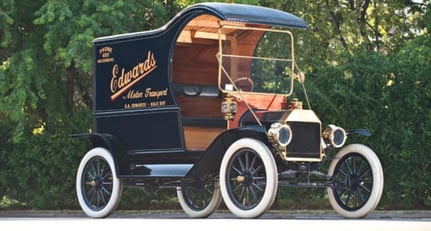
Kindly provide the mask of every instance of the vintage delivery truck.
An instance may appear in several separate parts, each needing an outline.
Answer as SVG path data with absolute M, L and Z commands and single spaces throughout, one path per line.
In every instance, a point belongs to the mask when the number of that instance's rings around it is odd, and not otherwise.
M 210 216 L 223 200 L 227 208 L 239 218 L 257 218 L 271 207 L 279 186 L 326 188 L 330 203 L 335 211 L 347 219 L 364 217 L 376 208 L 382 195 L 383 185 L 383 171 L 377 155 L 367 146 L 360 144 L 346 144 L 346 138 L 354 134 L 369 135 L 368 129 L 345 129 L 330 123 L 324 124 L 312 109 L 305 90 L 304 77 L 295 60 L 293 30 L 307 28 L 306 22 L 292 14 L 278 10 L 258 6 L 222 3 L 200 3 L 182 10 L 165 25 L 155 30 L 101 37 L 94 40 L 94 127 L 93 132 L 74 136 L 91 140 L 93 147 L 83 156 L 77 172 L 76 187 L 79 204 L 89 217 L 100 218 L 108 216 L 116 209 L 121 197 L 123 186 L 135 186 L 147 188 L 171 188 L 176 190 L 180 205 L 190 217 L 202 218 Z M 325 173 L 321 171 L 324 162 L 329 164 Z

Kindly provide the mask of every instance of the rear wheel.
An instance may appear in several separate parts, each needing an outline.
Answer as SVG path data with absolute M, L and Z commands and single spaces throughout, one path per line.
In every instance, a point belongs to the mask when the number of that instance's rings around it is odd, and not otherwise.
M 82 159 L 77 172 L 76 183 L 76 190 L 79 203 L 84 212 L 90 217 L 97 218 L 102 218 L 111 214 L 113 210 L 115 210 L 119 203 L 122 192 L 122 188 L 123 186 L 121 181 L 116 174 L 114 161 L 110 152 L 104 148 L 96 147 L 98 148 L 91 149 Z
M 382 194 L 384 181 L 383 170 L 379 160 L 376 154 L 371 149 L 364 145 L 358 144 L 351 144 L 340 150 L 330 165 L 328 175 L 333 177 L 333 185 L 327 189 L 330 203 L 336 212 L 347 218 L 360 218 L 366 216 L 375 209 L 379 202 Z
M 226 205 L 233 214 L 242 218 L 255 218 L 260 216 L 270 208 L 276 195 L 278 181 L 275 161 L 268 147 L 261 142 L 257 140 L 249 138 L 243 138 L 233 143 L 226 152 L 221 164 L 220 175 L 220 186 L 223 199 Z
M 218 182 L 207 182 L 191 186 L 181 187 L 177 187 L 177 194 L 180 204 L 182 208 L 186 214 L 193 218 L 205 218 L 211 215 L 219 206 L 222 200 L 222 199 Z

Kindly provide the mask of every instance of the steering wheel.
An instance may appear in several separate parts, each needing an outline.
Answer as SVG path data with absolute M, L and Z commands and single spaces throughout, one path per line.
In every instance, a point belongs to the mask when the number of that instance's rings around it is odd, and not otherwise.
M 236 88 L 243 90 L 241 91 L 246 91 L 250 92 L 253 91 L 254 87 L 254 83 L 252 79 L 248 77 L 241 77 L 236 79 L 232 82 L 238 87 Z

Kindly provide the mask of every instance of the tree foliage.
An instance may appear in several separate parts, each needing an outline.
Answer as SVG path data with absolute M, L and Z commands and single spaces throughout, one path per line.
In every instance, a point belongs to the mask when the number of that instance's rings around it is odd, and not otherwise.
M 73 207 L 77 205 L 74 193 L 74 177 L 79 161 L 86 149 L 85 145 L 69 138 L 69 134 L 87 132 L 92 128 L 91 114 L 92 106 L 92 40 L 97 37 L 116 34 L 156 29 L 164 24 L 181 9 L 199 1 L 187 0 L 147 0 L 137 1 L 115 0 L 98 1 L 92 0 L 2 0 L 0 4 L 0 143 L 0 194 L 19 200 L 31 208 L 58 208 Z M 431 45 L 430 35 L 431 15 L 428 1 L 382 0 L 324 0 L 306 1 L 244 0 L 240 1 L 226 1 L 272 7 L 290 12 L 304 18 L 309 24 L 309 30 L 294 30 L 296 42 L 296 56 L 300 65 L 307 75 L 306 83 L 312 106 L 324 123 L 331 122 L 350 128 L 372 128 L 373 135 L 363 141 L 372 147 L 381 158 L 385 174 L 385 189 L 382 207 L 389 207 L 402 200 L 403 204 L 396 204 L 401 208 L 431 208 L 431 162 L 427 156 L 430 149 L 431 127 L 430 99 Z
M 1 132 L 4 149 L 1 153 L 0 191 L 35 208 L 59 207 L 73 204 L 74 196 L 69 193 L 73 188 L 75 171 L 84 150 L 78 150 L 71 144 L 76 142 L 69 138 L 69 134 L 87 132 L 91 130 L 92 88 L 91 72 L 92 60 L 92 40 L 97 37 L 129 32 L 154 29 L 162 25 L 177 11 L 175 4 L 158 1 L 105 1 L 101 3 L 91 0 L 66 1 L 40 0 L 23 1 L 7 0 L 0 3 L 1 46 L 0 51 L 0 116 L 3 122 Z

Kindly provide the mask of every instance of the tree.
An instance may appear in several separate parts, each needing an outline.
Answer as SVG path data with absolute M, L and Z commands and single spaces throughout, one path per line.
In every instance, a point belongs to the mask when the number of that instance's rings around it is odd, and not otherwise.
M 390 52 L 398 49 L 406 41 L 416 36 L 418 31 L 422 31 L 424 26 L 422 21 L 423 15 L 426 10 L 426 5 L 417 3 L 413 1 L 395 0 L 396 1 L 352 0 L 333 0 L 299 1 L 294 2 L 288 1 L 261 0 L 261 4 L 290 12 L 303 18 L 309 25 L 309 29 L 303 32 L 299 31 L 297 40 L 304 44 L 297 50 L 301 57 L 308 57 L 305 63 L 314 63 L 313 60 L 318 59 L 331 64 L 336 64 L 343 61 L 336 57 L 344 57 L 340 54 L 346 52 L 351 54 L 363 50 Z
M 8 0 L 0 2 L 0 97 L 0 117 L 4 121 L 1 135 L 6 147 L 2 151 L 0 187 L 4 185 L 9 196 L 26 202 L 33 207 L 61 206 L 74 200 L 70 193 L 74 180 L 73 176 L 81 155 L 69 137 L 71 133 L 87 132 L 91 129 L 92 89 L 92 40 L 97 37 L 122 33 L 153 29 L 160 26 L 178 10 L 173 2 L 151 1 L 118 1 L 72 0 L 61 1 L 49 0 Z M 62 185 L 68 181 L 69 185 Z

